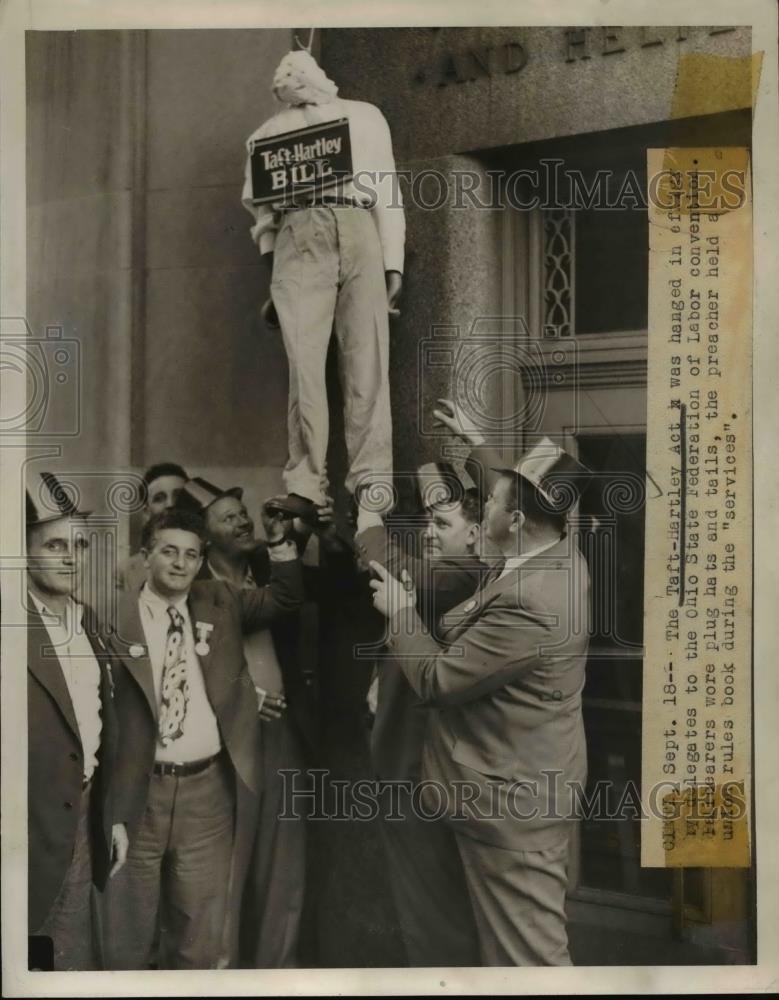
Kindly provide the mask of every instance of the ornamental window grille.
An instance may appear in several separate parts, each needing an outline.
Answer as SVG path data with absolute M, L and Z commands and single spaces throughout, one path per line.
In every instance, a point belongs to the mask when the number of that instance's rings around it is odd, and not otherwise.
M 543 229 L 544 288 L 543 301 L 543 334 L 545 338 L 572 337 L 575 333 L 575 280 L 574 257 L 575 219 L 573 211 L 569 209 L 552 209 L 544 212 Z

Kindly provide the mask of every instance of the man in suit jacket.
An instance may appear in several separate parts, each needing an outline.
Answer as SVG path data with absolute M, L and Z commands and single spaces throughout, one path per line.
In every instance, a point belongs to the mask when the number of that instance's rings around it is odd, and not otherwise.
M 257 695 L 245 662 L 242 635 L 298 608 L 302 598 L 301 570 L 295 546 L 283 541 L 284 529 L 279 519 L 268 520 L 269 540 L 282 542 L 271 550 L 271 582 L 261 590 L 241 590 L 217 581 L 193 582 L 201 566 L 205 533 L 201 518 L 189 511 L 174 509 L 149 520 L 141 542 L 147 565 L 148 580 L 138 593 L 126 594 L 120 605 L 116 645 L 142 698 L 140 710 L 136 699 L 116 698 L 124 734 L 118 762 L 124 814 L 130 817 L 130 848 L 125 869 L 112 888 L 109 916 L 113 968 L 147 968 L 158 917 L 160 930 L 160 964 L 167 968 L 214 968 L 220 963 L 233 845 L 255 809 L 261 786 Z M 146 779 L 137 785 L 121 779 L 136 759 L 142 760 Z
M 123 667 L 113 658 L 91 610 L 72 599 L 79 583 L 87 541 L 83 535 L 83 517 L 52 474 L 43 473 L 37 486 L 27 497 L 28 669 L 28 913 L 30 934 L 51 937 L 54 970 L 89 970 L 101 967 L 101 948 L 92 919 L 91 890 L 93 882 L 100 890 L 123 863 L 127 852 L 127 833 L 124 824 L 115 822 L 112 802 L 117 741 L 117 721 L 113 699 L 114 677 Z
M 233 873 L 236 880 L 246 871 L 245 892 L 234 891 L 226 925 L 226 945 L 231 965 L 238 961 L 238 932 L 240 928 L 240 964 L 258 968 L 293 968 L 299 965 L 298 946 L 305 891 L 306 837 L 305 816 L 280 822 L 278 817 L 284 810 L 284 782 L 279 769 L 304 770 L 316 747 L 316 721 L 313 694 L 314 677 L 312 669 L 305 671 L 301 614 L 280 617 L 267 628 L 244 635 L 244 649 L 250 674 L 261 699 L 259 736 L 263 787 L 254 831 L 247 822 L 247 842 L 236 844 Z M 224 490 L 197 476 L 186 485 L 180 502 L 194 505 L 205 519 L 206 552 L 198 579 L 220 580 L 233 586 L 255 591 L 265 585 L 271 565 L 270 554 L 277 543 L 258 541 L 239 486 Z
M 150 466 L 143 474 L 143 489 L 144 499 L 142 511 L 144 523 L 157 514 L 174 507 L 188 479 L 186 471 L 176 463 L 165 461 Z M 119 590 L 138 591 L 146 579 L 146 571 L 144 555 L 139 551 L 129 556 L 118 566 L 116 576 L 116 585 Z
M 432 708 L 416 695 L 397 661 L 381 658 L 378 664 L 376 712 L 371 732 L 371 757 L 378 779 L 404 782 L 407 788 L 398 792 L 403 818 L 388 820 L 381 825 L 393 894 L 410 967 L 469 966 L 478 964 L 478 944 L 475 924 L 461 861 L 452 832 L 444 823 L 419 818 L 412 807 L 412 787 L 420 781 L 423 745 Z M 417 537 L 413 533 L 403 540 L 384 525 L 379 514 L 359 508 L 355 547 L 364 566 L 375 560 L 397 577 L 405 570 L 415 584 L 418 614 L 428 629 L 437 636 L 440 618 L 475 592 L 488 568 L 479 558 L 481 503 L 478 491 L 458 476 L 452 466 L 430 463 L 416 472 L 426 523 L 419 556 L 414 550 Z
M 431 722 L 424 751 L 423 778 L 437 783 L 445 798 L 444 809 L 456 836 L 476 914 L 482 962 L 487 965 L 569 965 L 564 905 L 567 880 L 567 859 L 576 785 L 586 778 L 586 749 L 580 704 L 588 642 L 589 577 L 581 554 L 565 531 L 565 515 L 555 508 L 555 486 L 584 476 L 586 470 L 549 441 L 543 441 L 512 470 L 501 470 L 485 506 L 484 529 L 506 558 L 503 568 L 475 595 L 443 617 L 443 649 L 427 633 L 414 607 L 414 593 L 375 563 L 380 579 L 373 582 L 375 606 L 389 618 L 390 647 L 420 699 L 440 707 Z

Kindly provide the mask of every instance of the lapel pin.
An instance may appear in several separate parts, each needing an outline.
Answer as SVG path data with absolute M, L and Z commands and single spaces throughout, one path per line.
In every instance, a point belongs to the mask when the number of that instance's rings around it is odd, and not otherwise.
M 206 656 L 210 651 L 210 647 L 208 641 L 210 634 L 214 628 L 214 624 L 198 621 L 194 624 L 197 635 L 197 641 L 195 647 L 195 651 L 198 656 Z
M 143 656 L 145 652 L 144 646 L 139 644 L 134 644 L 130 646 L 128 651 L 130 656 L 133 658 L 139 658 Z
M 477 600 L 471 600 L 464 606 L 463 611 L 465 612 L 469 612 L 473 610 L 477 607 Z

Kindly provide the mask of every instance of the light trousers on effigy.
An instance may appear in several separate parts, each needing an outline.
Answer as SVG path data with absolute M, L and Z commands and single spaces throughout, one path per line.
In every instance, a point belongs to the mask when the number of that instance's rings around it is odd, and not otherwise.
M 289 360 L 288 461 L 284 471 L 285 488 L 321 504 L 326 483 L 326 459 L 329 431 L 325 367 L 330 338 L 335 325 L 344 403 L 345 436 L 349 466 L 345 487 L 352 493 L 364 483 L 390 480 L 392 468 L 392 436 L 388 374 L 389 330 L 383 259 L 378 233 L 370 211 L 350 206 L 317 207 L 287 211 L 282 217 L 276 240 L 271 290 Z

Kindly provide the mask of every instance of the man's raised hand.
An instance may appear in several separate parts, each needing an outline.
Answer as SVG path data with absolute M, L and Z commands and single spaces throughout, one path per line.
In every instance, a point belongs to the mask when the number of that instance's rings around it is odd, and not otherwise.
M 472 447 L 476 447 L 485 443 L 485 438 L 476 422 L 468 415 L 462 407 L 452 400 L 443 398 L 438 398 L 439 407 L 433 410 L 433 415 L 437 423 L 444 426 L 464 442 Z

